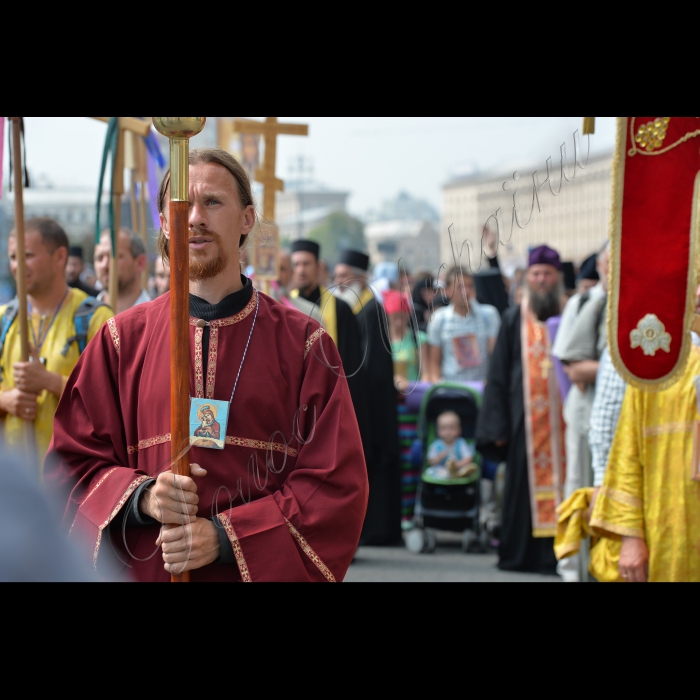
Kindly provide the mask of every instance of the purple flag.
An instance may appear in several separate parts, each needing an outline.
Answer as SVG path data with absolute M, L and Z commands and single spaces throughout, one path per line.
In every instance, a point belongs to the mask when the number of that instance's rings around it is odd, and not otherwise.
M 5 117 L 0 117 L 0 199 L 2 199 L 3 193 L 3 163 L 4 149 L 5 121 Z
M 149 201 L 153 223 L 156 230 L 160 230 L 160 220 L 158 206 L 158 201 L 159 185 L 155 159 L 149 149 L 147 155 L 148 180 L 149 190 Z
M 564 369 L 563 363 L 557 358 L 553 356 L 552 358 L 554 365 L 557 381 L 562 402 L 566 402 L 569 393 L 572 387 L 572 385 Z M 554 345 L 562 319 L 560 316 L 551 318 L 547 322 L 547 326 L 550 338 L 551 344 Z

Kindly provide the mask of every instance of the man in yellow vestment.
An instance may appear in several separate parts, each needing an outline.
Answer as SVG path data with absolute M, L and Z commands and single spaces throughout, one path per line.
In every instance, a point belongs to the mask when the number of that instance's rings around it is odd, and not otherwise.
M 65 276 L 69 247 L 67 235 L 57 223 L 49 219 L 32 219 L 26 225 L 27 288 L 29 307 L 30 344 L 32 349 L 32 361 L 22 364 L 17 301 L 0 308 L 0 437 L 4 437 L 4 447 L 24 449 L 24 422 L 34 423 L 37 465 L 40 471 L 53 434 L 54 415 L 64 388 L 86 345 L 113 314 L 110 309 L 79 290 L 68 288 Z M 16 242 L 12 234 L 7 248 L 13 274 L 17 275 Z
M 700 483 L 692 480 L 692 470 L 695 423 L 700 420 L 695 380 L 700 374 L 700 349 L 694 346 L 683 378 L 671 388 L 659 393 L 649 393 L 630 387 L 627 392 L 615 440 L 611 452 L 604 486 L 599 493 L 591 521 L 591 528 L 599 535 L 621 541 L 620 574 L 627 582 L 700 582 Z

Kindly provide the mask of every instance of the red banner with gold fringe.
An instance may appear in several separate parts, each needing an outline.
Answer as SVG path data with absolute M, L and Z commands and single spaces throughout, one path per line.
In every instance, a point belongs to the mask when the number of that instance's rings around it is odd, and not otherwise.
M 617 370 L 629 384 L 647 391 L 661 391 L 674 384 L 682 375 L 689 355 L 696 302 L 698 241 L 700 234 L 700 117 L 619 117 L 613 179 L 613 212 L 611 236 L 611 281 L 609 303 L 609 337 L 610 351 Z

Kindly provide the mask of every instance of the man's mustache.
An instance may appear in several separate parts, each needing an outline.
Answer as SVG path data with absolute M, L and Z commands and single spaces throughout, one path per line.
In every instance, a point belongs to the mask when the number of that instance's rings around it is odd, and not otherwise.
M 217 242 L 221 242 L 221 236 L 217 233 L 213 231 L 207 230 L 196 230 L 190 229 L 189 234 L 190 239 L 196 238 L 200 238 L 205 237 L 214 239 Z

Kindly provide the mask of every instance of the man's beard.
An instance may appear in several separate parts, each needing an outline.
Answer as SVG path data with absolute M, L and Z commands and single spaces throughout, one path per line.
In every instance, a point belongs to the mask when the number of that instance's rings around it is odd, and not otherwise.
M 561 286 L 557 285 L 552 289 L 545 292 L 530 290 L 530 309 L 540 322 L 544 322 L 551 318 L 561 314 Z
M 210 260 L 205 260 L 206 251 L 202 251 L 190 250 L 190 281 L 195 282 L 199 282 L 215 278 L 225 271 L 229 263 L 229 259 L 223 248 L 221 238 L 218 234 L 210 231 L 198 231 L 195 237 L 206 237 L 214 239 L 212 245 L 216 245 L 217 251 L 216 256 Z
M 361 297 L 363 290 L 361 283 L 354 281 L 349 284 L 339 287 L 335 290 L 334 295 L 346 303 L 352 308 L 356 307 Z

